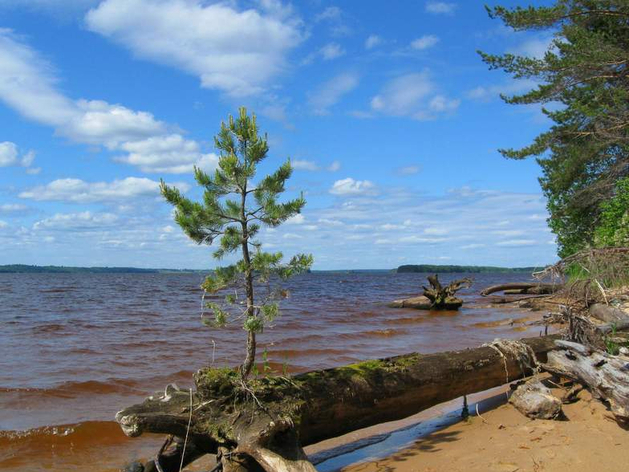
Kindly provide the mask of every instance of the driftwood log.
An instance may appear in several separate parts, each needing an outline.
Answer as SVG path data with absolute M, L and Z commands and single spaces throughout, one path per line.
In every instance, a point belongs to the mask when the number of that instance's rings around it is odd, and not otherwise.
M 584 385 L 596 396 L 608 402 L 611 410 L 616 419 L 624 423 L 629 422 L 629 358 L 622 356 L 612 356 L 600 350 L 596 350 L 577 343 L 559 340 L 555 343 L 561 348 L 548 353 L 548 360 L 543 369 L 549 372 L 572 379 Z
M 181 391 L 174 387 L 167 388 L 165 392 L 118 412 L 116 419 L 127 436 L 138 436 L 144 433 L 168 434 L 179 438 L 173 456 L 188 462 L 203 454 L 217 454 L 224 471 L 311 472 L 315 470 L 305 456 L 302 447 L 376 424 L 401 419 L 443 402 L 502 385 L 530 374 L 531 359 L 523 361 L 523 354 L 545 362 L 549 351 L 556 348 L 554 335 L 520 340 L 520 353 L 496 345 L 427 355 L 413 354 L 363 362 L 343 367 L 306 373 L 291 377 L 269 377 L 252 380 L 243 385 L 235 371 L 227 369 L 201 369 L 195 376 L 196 392 Z M 181 438 L 187 438 L 193 454 L 183 450 Z M 135 470 L 155 470 L 155 460 Z M 179 464 L 174 469 L 159 462 L 163 472 L 178 470 Z
M 627 321 L 629 321 L 629 314 L 623 310 L 619 308 L 613 306 L 607 305 L 601 303 L 597 303 L 589 306 L 589 314 L 593 317 L 602 321 L 610 323 L 617 323 Z
M 507 292 L 512 295 L 516 294 L 545 295 L 553 294 L 560 290 L 565 285 L 561 284 L 524 283 L 509 283 L 505 284 L 501 284 L 488 287 L 480 292 L 481 296 L 487 296 L 499 292 Z

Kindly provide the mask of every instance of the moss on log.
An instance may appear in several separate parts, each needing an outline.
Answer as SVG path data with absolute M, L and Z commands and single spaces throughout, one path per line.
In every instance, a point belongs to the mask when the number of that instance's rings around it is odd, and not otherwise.
M 266 471 L 265 457 L 275 464 L 282 463 L 285 471 L 311 470 L 301 447 L 379 423 L 401 419 L 438 404 L 464 395 L 493 388 L 531 374 L 519 359 L 507 352 L 502 353 L 491 347 L 478 348 L 422 355 L 418 353 L 362 362 L 337 368 L 310 372 L 290 377 L 265 377 L 242 383 L 235 370 L 203 368 L 195 376 L 197 389 L 190 402 L 190 392 L 170 388 L 160 395 L 120 411 L 116 417 L 126 435 L 136 436 L 146 432 L 186 437 L 186 432 L 197 450 L 215 454 L 221 449 L 253 457 Z M 555 347 L 553 336 L 521 340 L 543 363 L 546 359 L 546 353 Z

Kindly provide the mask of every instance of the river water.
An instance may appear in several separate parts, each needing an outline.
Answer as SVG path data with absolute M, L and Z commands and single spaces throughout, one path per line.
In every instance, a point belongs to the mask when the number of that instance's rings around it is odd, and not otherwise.
M 236 365 L 243 360 L 246 333 L 237 325 L 216 331 L 200 324 L 202 274 L 0 274 L 0 470 L 31 471 L 113 471 L 129 460 L 153 454 L 160 445 L 161 437 L 127 439 L 113 420 L 115 413 L 173 382 L 184 388 L 191 386 L 193 370 L 210 363 Z M 538 328 L 527 327 L 520 322 L 530 314 L 512 308 L 488 309 L 476 294 L 484 287 L 497 283 L 529 280 L 526 274 L 473 274 L 474 287 L 461 293 L 467 304 L 458 312 L 434 312 L 388 308 L 385 304 L 394 299 L 418 295 L 427 274 L 402 274 L 379 272 L 336 273 L 316 272 L 297 277 L 286 283 L 291 296 L 282 302 L 282 315 L 259 336 L 260 352 L 266 350 L 273 369 L 299 372 L 416 351 L 425 353 L 476 346 L 499 337 L 520 337 L 540 334 Z M 466 275 L 449 273 L 441 278 L 443 282 Z

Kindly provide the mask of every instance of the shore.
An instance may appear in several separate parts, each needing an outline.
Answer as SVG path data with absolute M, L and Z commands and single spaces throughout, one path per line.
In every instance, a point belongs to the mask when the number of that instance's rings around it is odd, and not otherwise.
M 596 470 L 608 472 L 625 471 L 629 462 L 629 432 L 618 425 L 602 403 L 596 400 L 586 391 L 582 391 L 576 403 L 564 405 L 565 420 L 529 420 L 509 404 L 503 404 L 478 416 L 473 416 L 467 421 L 461 421 L 425 435 L 421 435 L 395 452 L 380 456 L 376 447 L 360 462 L 338 468 L 342 472 L 498 472 L 536 472 L 541 471 L 564 472 L 588 472 Z

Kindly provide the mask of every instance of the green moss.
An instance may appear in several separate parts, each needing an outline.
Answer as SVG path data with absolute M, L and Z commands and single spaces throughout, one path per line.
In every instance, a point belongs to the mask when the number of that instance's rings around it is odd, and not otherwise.
M 197 372 L 195 376 L 195 382 L 198 390 L 203 396 L 208 398 L 227 397 L 232 395 L 239 379 L 239 373 L 235 370 L 231 368 L 206 368 Z

